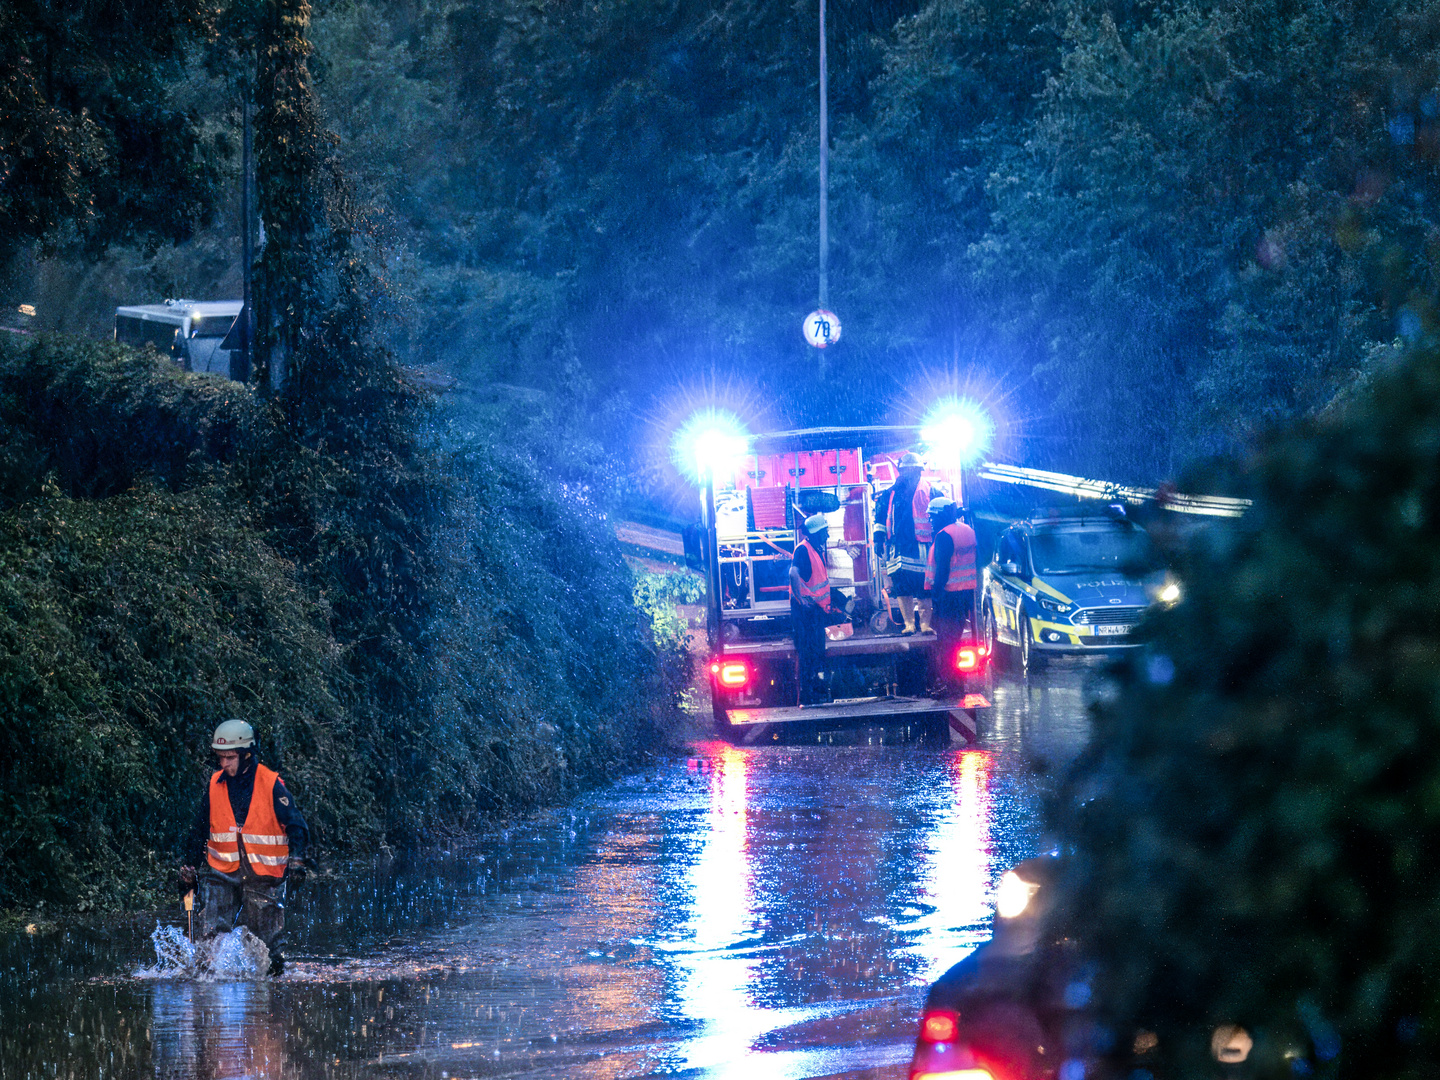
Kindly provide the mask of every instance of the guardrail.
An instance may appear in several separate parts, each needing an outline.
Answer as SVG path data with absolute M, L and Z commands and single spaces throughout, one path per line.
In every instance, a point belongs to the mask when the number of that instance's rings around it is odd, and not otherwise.
M 1190 495 L 1169 490 L 1134 487 L 1047 471 L 986 462 L 978 467 L 977 474 L 981 479 L 1033 487 L 1079 497 L 1113 502 L 1120 501 L 1135 505 L 1151 502 L 1174 512 L 1208 516 L 1238 518 L 1252 505 L 1252 500 L 1212 495 Z

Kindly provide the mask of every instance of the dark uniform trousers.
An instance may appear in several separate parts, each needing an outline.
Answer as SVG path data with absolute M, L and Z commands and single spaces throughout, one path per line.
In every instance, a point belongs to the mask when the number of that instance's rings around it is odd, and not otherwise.
M 799 699 L 801 704 L 814 704 L 818 693 L 817 681 L 825 666 L 825 630 L 828 620 L 827 613 L 817 606 L 800 605 L 792 601 L 791 608 L 792 630 L 798 658 Z
M 935 594 L 933 604 L 932 624 L 937 637 L 936 668 L 933 675 L 941 685 L 956 685 L 960 677 L 954 668 L 955 653 L 966 639 L 965 628 L 967 623 L 972 627 L 971 638 L 973 638 L 974 618 L 974 590 L 955 591 L 940 591 Z
M 203 908 L 201 914 L 202 935 L 208 937 L 243 925 L 263 941 L 272 952 L 282 940 L 284 925 L 284 908 L 285 888 L 284 879 L 254 874 L 245 855 L 242 842 L 241 871 L 233 874 L 220 872 L 207 865 L 200 871 L 199 886 Z

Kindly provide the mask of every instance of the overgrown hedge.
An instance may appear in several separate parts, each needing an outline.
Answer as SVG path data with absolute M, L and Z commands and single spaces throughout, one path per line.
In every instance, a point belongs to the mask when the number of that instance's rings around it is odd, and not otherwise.
M 0 341 L 0 813 L 8 823 L 0 851 L 0 908 L 36 904 L 90 907 L 143 900 L 172 862 L 208 767 L 208 732 L 234 714 L 256 725 L 265 754 L 296 790 L 324 849 L 333 852 L 423 841 L 547 800 L 608 775 L 654 745 L 682 685 L 683 653 L 672 641 L 658 647 L 647 616 L 634 605 L 634 582 L 600 509 L 533 469 L 521 449 L 478 437 L 459 447 L 417 443 L 382 471 L 346 451 L 307 448 L 287 427 L 284 413 L 232 382 L 182 374 L 157 356 L 106 344 L 46 338 Z
M 1431 1076 L 1440 1046 L 1440 657 L 1440 351 L 1425 347 L 1331 414 L 1284 431 L 1234 477 L 1256 501 L 1242 520 L 1170 545 L 1186 599 L 1148 628 L 1149 645 L 1124 665 L 1118 697 L 1098 707 L 1092 746 L 1072 770 L 1051 823 L 1074 855 L 1062 928 L 1099 959 L 1096 989 L 1102 1022 L 1076 1051 L 1126 1058 L 1136 1025 L 1158 1031 L 1156 1076 L 1217 1076 L 1207 1041 L 1215 1025 L 1242 1023 L 1257 1037 L 1250 1076 L 1294 1076 L 1312 1068 L 1283 1054 L 1289 1039 L 1324 1073 L 1392 1077 Z

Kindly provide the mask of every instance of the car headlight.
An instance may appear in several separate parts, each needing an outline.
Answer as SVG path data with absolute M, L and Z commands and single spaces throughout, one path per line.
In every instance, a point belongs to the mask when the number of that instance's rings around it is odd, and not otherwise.
M 1225 1064 L 1239 1064 L 1247 1060 L 1253 1047 L 1253 1039 L 1244 1027 L 1236 1025 L 1223 1025 L 1216 1028 L 1212 1035 L 1211 1044 L 1212 1056 L 1218 1061 Z
M 1038 602 L 1041 608 L 1049 612 L 1062 613 L 1070 611 L 1073 605 L 1067 603 L 1044 597 L 1039 597 Z
M 1006 919 L 1013 919 L 1024 913 L 1039 886 L 1021 879 L 1014 871 L 1008 871 L 1001 877 L 996 896 L 996 909 L 999 916 Z
M 1179 602 L 1182 596 L 1182 591 L 1178 583 L 1174 581 L 1168 581 L 1162 586 L 1156 598 L 1162 603 L 1168 605 L 1173 605 Z

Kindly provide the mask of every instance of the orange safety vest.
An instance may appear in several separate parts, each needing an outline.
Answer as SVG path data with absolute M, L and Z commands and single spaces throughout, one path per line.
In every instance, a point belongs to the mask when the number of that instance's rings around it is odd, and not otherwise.
M 923 481 L 918 485 L 912 500 L 912 510 L 916 539 L 920 544 L 928 544 L 932 542 L 932 531 L 928 511 L 930 500 L 930 492 L 929 485 Z
M 947 580 L 943 591 L 956 591 L 973 590 L 977 588 L 976 555 L 976 538 L 973 529 L 964 523 L 955 522 L 940 530 L 951 537 L 954 548 L 949 564 Z M 924 585 L 927 592 L 934 588 L 936 573 L 934 549 L 930 551 Z
M 918 483 L 912 498 L 912 517 L 917 543 L 927 544 L 932 542 L 932 533 L 928 511 L 931 496 L 929 485 L 923 479 Z M 892 493 L 887 509 L 886 530 L 890 537 L 894 537 L 895 501 Z
M 253 792 L 246 822 L 237 827 L 226 786 L 221 780 L 222 770 L 213 774 L 209 789 L 210 833 L 207 854 L 208 865 L 220 872 L 233 874 L 241 870 L 239 841 L 242 837 L 252 870 L 258 875 L 278 878 L 284 876 L 289 852 L 288 837 L 274 813 L 274 787 L 279 778 L 277 772 L 257 763 Z
M 823 558 L 807 540 L 802 538 L 799 544 L 809 552 L 811 570 L 808 580 L 802 579 L 800 590 L 802 595 L 813 598 L 825 612 L 829 612 L 831 608 L 831 601 L 827 567 Z M 792 598 L 799 599 L 793 595 L 794 591 L 792 585 Z

